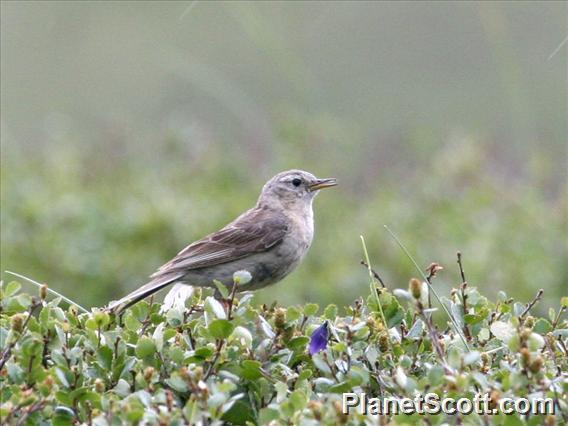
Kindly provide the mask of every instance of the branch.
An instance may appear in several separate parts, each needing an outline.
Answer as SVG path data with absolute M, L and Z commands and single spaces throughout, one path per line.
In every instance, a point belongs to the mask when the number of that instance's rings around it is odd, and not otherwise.
M 361 259 L 360 264 L 366 267 L 372 273 L 374 278 L 377 279 L 384 289 L 386 286 L 383 281 L 379 274 L 373 269 L 363 260 L 362 261 Z
M 544 290 L 543 289 L 539 289 L 534 298 L 526 307 L 525 309 L 519 316 L 520 319 L 524 319 L 524 318 L 534 306 L 537 302 L 539 302 L 544 292 Z

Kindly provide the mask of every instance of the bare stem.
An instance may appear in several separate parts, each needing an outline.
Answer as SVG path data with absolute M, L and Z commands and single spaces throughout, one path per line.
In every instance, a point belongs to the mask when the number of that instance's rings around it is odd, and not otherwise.
M 372 273 L 374 278 L 381 284 L 383 288 L 386 288 L 386 286 L 383 281 L 379 274 L 373 269 L 369 267 L 369 266 L 363 259 L 362 261 L 361 259 L 360 264 L 364 266 L 368 269 L 370 269 Z
M 528 304 L 527 305 L 525 309 L 518 318 L 522 319 L 526 316 L 535 304 L 540 301 L 544 292 L 544 290 L 543 289 L 539 289 L 532 301 Z

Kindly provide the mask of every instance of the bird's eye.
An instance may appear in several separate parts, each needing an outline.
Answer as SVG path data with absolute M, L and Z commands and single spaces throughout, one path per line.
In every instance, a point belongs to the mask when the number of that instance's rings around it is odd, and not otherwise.
M 300 186 L 301 182 L 302 183 L 301 179 L 297 178 L 296 178 L 292 180 L 292 184 L 296 187 Z

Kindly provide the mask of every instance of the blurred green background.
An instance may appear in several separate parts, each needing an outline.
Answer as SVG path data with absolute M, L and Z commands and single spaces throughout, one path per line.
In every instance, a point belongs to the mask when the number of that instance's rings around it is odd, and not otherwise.
M 460 283 L 455 254 L 461 249 L 469 282 L 490 295 L 502 289 L 524 302 L 542 286 L 546 292 L 541 308 L 557 305 L 559 296 L 568 294 L 567 203 L 567 51 L 567 6 L 566 2 L 394 3 L 291 2 L 30 2 L 1 3 L 1 119 L 2 153 L 1 266 L 43 281 L 85 306 L 101 305 L 128 292 L 191 241 L 217 229 L 254 204 L 263 182 L 286 168 L 304 168 L 320 176 L 337 176 L 342 186 L 322 193 L 315 202 L 317 233 L 305 263 L 283 282 L 257 293 L 260 301 L 287 304 L 307 301 L 343 305 L 368 292 L 359 235 L 365 235 L 373 264 L 390 288 L 404 288 L 416 271 L 382 226 L 389 224 L 425 268 L 432 260 L 446 266 L 435 283 L 444 291 Z

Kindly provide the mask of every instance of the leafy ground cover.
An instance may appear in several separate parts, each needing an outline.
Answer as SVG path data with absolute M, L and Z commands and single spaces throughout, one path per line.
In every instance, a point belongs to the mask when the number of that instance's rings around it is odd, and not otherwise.
M 489 392 L 492 407 L 502 398 L 551 398 L 555 405 L 555 415 L 466 415 L 401 414 L 381 417 L 381 424 L 489 424 L 520 425 L 563 424 L 568 418 L 567 298 L 546 317 L 534 317 L 531 311 L 543 294 L 539 291 L 528 304 L 515 301 L 502 292 L 492 302 L 464 282 L 439 299 L 452 318 L 436 323 L 431 316 L 437 301 L 425 280 L 411 279 L 407 288 L 388 289 L 381 286 L 379 277 L 369 268 L 371 279 L 369 295 L 340 310 L 333 304 L 322 309 L 314 303 L 301 306 L 254 305 L 250 294 L 237 297 L 225 291 L 226 304 L 199 290 L 183 305 L 161 313 L 159 304 L 144 300 L 118 317 L 99 310 L 89 312 L 49 295 L 47 286 L 40 287 L 38 296 L 22 290 L 22 285 L 15 281 L 2 285 L 0 328 L 1 345 L 0 366 L 1 399 L 0 412 L 3 424 L 106 425 L 133 424 L 271 424 L 275 425 L 350 424 L 376 424 L 378 418 L 352 410 L 347 416 L 341 409 L 342 393 L 354 391 L 378 397 L 411 397 L 429 392 L 456 398 L 471 397 L 477 392 Z M 428 281 L 432 281 L 440 267 L 434 263 L 429 269 Z

